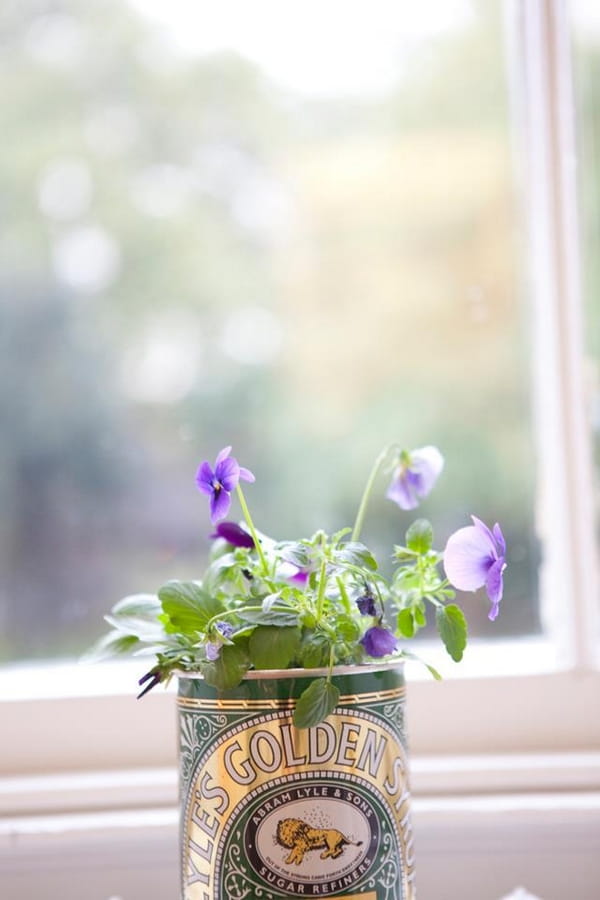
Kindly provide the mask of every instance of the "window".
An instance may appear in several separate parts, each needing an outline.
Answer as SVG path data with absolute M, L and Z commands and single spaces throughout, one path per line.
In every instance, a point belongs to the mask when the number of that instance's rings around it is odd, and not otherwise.
M 589 535 L 587 432 L 583 421 L 572 178 L 562 159 L 571 124 L 560 117 L 569 69 L 562 4 L 422 3 L 409 16 L 397 3 L 299 4 L 281 18 L 281 4 L 243 4 L 194 5 L 210 28 L 193 28 L 180 5 L 184 34 L 209 42 L 202 55 L 178 49 L 163 21 L 116 0 L 108 18 L 105 4 L 71 3 L 40 14 L 36 3 L 13 5 L 7 24 L 13 98 L 0 112 L 23 152 L 5 145 L 0 169 L 12 223 L 5 242 L 2 404 L 7 423 L 3 481 L 4 659 L 77 655 L 99 631 L 101 615 L 122 593 L 154 589 L 170 576 L 195 577 L 206 520 L 203 503 L 193 504 L 193 476 L 199 459 L 231 441 L 261 480 L 254 511 L 262 529 L 286 535 L 351 521 L 359 482 L 381 444 L 399 435 L 410 445 L 432 441 L 445 449 L 447 477 L 426 509 L 443 535 L 463 523 L 471 510 L 504 522 L 511 547 L 510 602 L 493 632 L 478 601 L 468 601 L 475 634 L 490 641 L 472 649 L 473 668 L 443 686 L 415 682 L 411 707 L 413 747 L 423 753 L 586 747 L 599 739 L 597 719 L 585 715 L 597 696 L 586 585 L 593 582 L 595 563 Z M 173 761 L 170 698 L 158 694 L 135 706 L 127 678 L 108 667 L 88 690 L 81 669 L 74 689 L 55 689 L 63 669 L 29 690 L 22 670 L 6 672 L 7 694 L 28 703 L 7 702 L 6 723 L 15 738 L 9 770 L 163 765 Z M 396 510 L 380 510 L 372 526 L 374 544 L 397 527 Z M 564 709 L 565 726 L 557 736 L 549 698 Z M 80 726 L 67 745 L 55 722 Z M 278 23 L 266 44 L 260 15 Z M 521 166 L 525 137 L 535 166 Z M 570 695 L 576 669 L 579 675 L 576 701 Z M 40 760 L 39 729 L 47 735 Z

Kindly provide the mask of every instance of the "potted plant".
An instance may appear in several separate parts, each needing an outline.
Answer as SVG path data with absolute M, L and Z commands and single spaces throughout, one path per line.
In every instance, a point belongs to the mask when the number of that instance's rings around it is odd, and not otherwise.
M 253 473 L 239 465 L 228 446 L 218 454 L 215 465 L 203 461 L 196 476 L 197 487 L 208 496 L 214 541 L 208 566 L 200 581 L 169 581 L 154 595 L 138 595 L 121 600 L 106 618 L 113 629 L 96 648 L 101 654 L 151 652 L 154 666 L 140 679 L 141 696 L 176 673 L 179 681 L 181 817 L 181 897 L 185 900 L 219 900 L 223 898 L 352 897 L 364 900 L 412 900 L 415 896 L 405 734 L 403 660 L 416 657 L 405 646 L 434 613 L 439 634 L 451 658 L 460 662 L 466 645 L 467 626 L 453 589 L 474 591 L 485 585 L 491 603 L 489 618 L 496 619 L 502 594 L 506 547 L 499 524 L 490 529 L 478 519 L 451 535 L 442 554 L 434 549 L 431 523 L 419 518 L 408 527 L 403 544 L 393 546 L 393 573 L 384 577 L 375 556 L 360 539 L 366 510 L 378 473 L 386 467 L 391 478 L 386 496 L 404 510 L 413 510 L 431 490 L 444 466 L 441 452 L 432 446 L 406 451 L 393 444 L 379 455 L 368 478 L 353 528 L 293 541 L 277 541 L 261 533 L 254 524 L 240 482 L 254 482 Z M 239 523 L 227 520 L 234 492 L 244 517 Z

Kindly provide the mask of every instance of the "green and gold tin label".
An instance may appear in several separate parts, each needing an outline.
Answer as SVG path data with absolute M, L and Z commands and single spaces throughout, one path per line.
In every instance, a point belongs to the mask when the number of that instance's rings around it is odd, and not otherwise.
M 180 679 L 182 823 L 182 900 L 223 900 L 229 898 L 276 900 L 292 897 L 338 897 L 371 900 L 414 900 L 415 895 L 406 752 L 403 723 L 404 687 L 400 670 L 386 670 L 333 677 L 342 695 L 336 711 L 314 729 L 296 730 L 291 722 L 295 699 L 309 682 L 303 677 L 247 681 L 224 699 L 200 679 Z

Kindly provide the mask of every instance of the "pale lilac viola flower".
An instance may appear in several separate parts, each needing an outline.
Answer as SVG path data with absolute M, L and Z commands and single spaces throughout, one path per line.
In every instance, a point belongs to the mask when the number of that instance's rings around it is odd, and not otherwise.
M 219 656 L 223 642 L 219 641 L 210 642 L 205 643 L 205 651 L 207 660 L 212 661 L 216 661 Z M 218 621 L 215 625 L 216 631 L 220 633 L 225 639 L 229 639 L 234 634 L 234 629 L 232 625 L 225 621 Z
M 397 648 L 397 640 L 393 634 L 387 629 L 380 626 L 373 626 L 367 630 L 360 641 L 366 652 L 370 657 L 379 658 L 392 654 Z
M 400 508 L 406 510 L 415 509 L 419 504 L 431 491 L 444 466 L 444 459 L 439 450 L 433 446 L 426 446 L 409 452 L 404 450 L 400 455 L 398 464 L 393 473 L 392 479 L 386 494 L 387 498 L 397 503 Z
M 237 486 L 240 480 L 254 482 L 254 475 L 247 469 L 240 467 L 236 459 L 230 456 L 231 447 L 226 447 L 217 455 L 214 471 L 207 461 L 203 462 L 199 468 L 196 477 L 196 482 L 199 489 L 210 497 L 210 510 L 211 520 L 213 524 L 227 515 L 231 502 L 230 494 Z
M 214 533 L 210 535 L 212 539 L 222 538 L 235 547 L 239 547 L 252 549 L 255 545 L 254 540 L 250 534 L 237 524 L 233 522 L 219 522 Z
M 474 524 L 460 529 L 450 536 L 443 554 L 443 563 L 447 578 L 452 585 L 459 590 L 474 591 L 485 585 L 491 605 L 488 618 L 492 621 L 496 620 L 503 591 L 503 573 L 506 567 L 506 544 L 500 527 L 497 522 L 492 530 L 475 516 L 471 516 Z

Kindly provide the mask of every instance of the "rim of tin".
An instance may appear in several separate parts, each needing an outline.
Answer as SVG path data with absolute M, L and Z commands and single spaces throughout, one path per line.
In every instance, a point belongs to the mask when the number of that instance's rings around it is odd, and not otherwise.
M 330 671 L 329 667 L 316 668 L 264 669 L 247 671 L 242 680 L 274 679 L 322 677 L 328 675 Z M 367 673 L 402 668 L 404 667 L 404 660 L 400 659 L 381 663 L 371 663 L 367 664 L 334 666 L 331 671 L 333 675 L 343 675 Z M 203 675 L 199 672 L 188 672 L 177 669 L 174 673 L 179 679 L 204 680 Z

